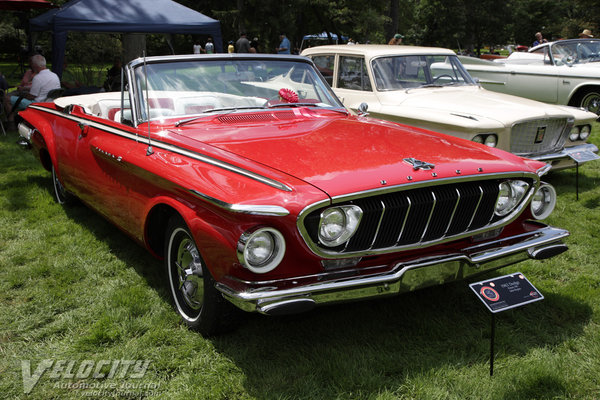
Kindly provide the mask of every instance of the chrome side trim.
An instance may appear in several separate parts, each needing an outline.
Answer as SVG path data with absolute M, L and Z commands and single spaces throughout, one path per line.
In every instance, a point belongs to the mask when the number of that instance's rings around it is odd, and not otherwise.
M 231 302 L 245 311 L 260 311 L 269 305 L 295 299 L 310 299 L 318 305 L 393 295 L 418 289 L 440 283 L 458 280 L 519 262 L 529 258 L 534 254 L 557 245 L 569 235 L 568 231 L 537 223 L 539 228 L 533 231 L 462 249 L 442 256 L 426 257 L 399 262 L 383 272 L 384 265 L 365 270 L 365 275 L 344 274 L 339 271 L 310 276 L 260 282 L 241 281 L 230 277 L 231 285 L 220 282 L 215 287 Z
M 551 164 L 547 164 L 537 170 L 537 173 L 540 178 L 545 175 L 552 169 L 552 165 Z
M 194 159 L 199 161 L 246 177 L 283 191 L 292 192 L 290 187 L 282 183 L 256 173 L 211 157 L 160 141 L 153 137 L 151 142 L 153 147 L 162 149 Z M 90 126 L 108 133 L 114 134 L 136 142 L 143 142 L 147 141 L 147 137 L 142 137 L 130 132 L 116 128 L 112 126 L 95 121 L 74 116 L 56 110 L 34 105 L 28 107 L 80 123 L 84 122 Z
M 190 193 L 214 205 L 231 212 L 254 215 L 271 216 L 285 216 L 291 213 L 283 207 L 271 205 L 259 205 L 237 204 L 231 204 L 207 195 L 195 190 L 189 189 Z

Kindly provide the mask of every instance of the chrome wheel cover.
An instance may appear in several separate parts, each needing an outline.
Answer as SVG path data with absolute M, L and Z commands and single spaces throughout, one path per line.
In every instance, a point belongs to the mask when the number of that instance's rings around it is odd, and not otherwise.
M 204 291 L 203 264 L 197 248 L 193 240 L 185 229 L 181 228 L 177 228 L 172 233 L 169 241 L 168 254 L 167 253 L 171 288 L 177 309 L 182 316 L 189 321 L 194 321 L 199 318 L 203 303 Z
M 66 191 L 64 187 L 58 178 L 54 167 L 52 167 L 52 175 L 53 185 L 57 202 L 60 204 L 64 204 L 66 201 Z
M 583 97 L 580 105 L 587 110 L 595 113 L 600 116 L 600 92 L 589 92 Z

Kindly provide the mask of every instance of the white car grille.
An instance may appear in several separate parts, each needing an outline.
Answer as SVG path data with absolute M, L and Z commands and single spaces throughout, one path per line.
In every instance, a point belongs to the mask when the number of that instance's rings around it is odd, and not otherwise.
M 529 155 L 537 155 L 557 151 L 563 147 L 573 123 L 565 118 L 557 118 L 555 119 L 546 119 L 527 121 L 513 125 L 511 132 L 511 140 L 510 151 L 515 154 L 524 156 Z

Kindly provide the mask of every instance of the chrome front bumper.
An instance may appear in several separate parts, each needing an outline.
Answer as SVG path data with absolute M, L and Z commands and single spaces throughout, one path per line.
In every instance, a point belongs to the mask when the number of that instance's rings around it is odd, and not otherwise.
M 525 155 L 524 157 L 540 161 L 546 162 L 551 164 L 553 170 L 558 170 L 575 167 L 576 163 L 572 156 L 573 154 L 580 153 L 598 153 L 599 149 L 596 145 L 589 143 L 579 145 L 565 148 L 558 152 L 540 155 L 539 156 L 533 155 Z
M 540 227 L 530 232 L 470 246 L 451 254 L 415 259 L 397 263 L 390 269 L 387 265 L 379 268 L 385 272 L 377 272 L 377 267 L 368 268 L 376 272 L 358 276 L 349 271 L 332 271 L 314 276 L 278 281 L 250 282 L 232 279 L 232 285 L 217 282 L 216 287 L 224 297 L 242 310 L 273 315 L 283 315 L 308 310 L 317 305 L 358 300 L 383 296 L 388 296 L 461 279 L 506 266 L 528 259 L 545 259 L 561 253 L 568 248 L 560 241 L 569 235 L 568 231 L 536 223 Z M 245 288 L 236 290 L 233 286 Z

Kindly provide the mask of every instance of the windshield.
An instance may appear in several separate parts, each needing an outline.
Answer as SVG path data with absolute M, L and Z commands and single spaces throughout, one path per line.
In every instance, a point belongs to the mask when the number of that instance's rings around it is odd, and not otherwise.
M 194 116 L 221 111 L 234 112 L 238 110 L 258 109 L 271 107 L 300 106 L 343 108 L 311 63 L 299 61 L 264 59 L 212 59 L 208 60 L 194 59 L 138 64 L 135 69 L 135 86 L 138 121 L 146 121 L 148 107 L 151 119 L 163 117 Z
M 576 40 L 578 41 L 557 42 L 552 45 L 552 55 L 555 61 L 556 65 L 560 65 L 568 63 L 584 63 L 600 61 L 600 41 L 586 40 Z
M 453 84 L 467 85 L 476 84 L 464 68 L 456 56 L 438 55 L 408 55 L 406 56 L 394 56 L 377 58 L 372 61 L 372 68 L 376 84 L 377 90 L 381 91 L 396 90 L 432 86 L 455 85 Z

